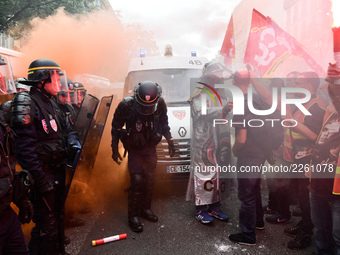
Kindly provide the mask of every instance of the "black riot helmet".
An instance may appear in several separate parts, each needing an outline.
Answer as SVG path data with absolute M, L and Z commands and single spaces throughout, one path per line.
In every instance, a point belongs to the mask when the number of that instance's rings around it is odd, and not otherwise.
M 150 115 L 154 113 L 156 111 L 159 99 L 162 93 L 162 89 L 161 88 L 158 84 L 151 81 L 145 81 L 137 84 L 134 89 L 134 98 L 136 102 L 135 107 L 135 108 L 140 114 L 145 115 Z
M 47 92 L 44 89 L 46 83 L 52 83 L 53 89 L 56 91 L 68 91 L 68 89 L 65 72 L 61 70 L 60 66 L 55 61 L 48 59 L 37 59 L 31 63 L 28 69 L 28 80 L 21 83 L 25 84 L 35 86 L 42 84 L 41 90 L 45 93 Z
M 43 82 L 51 77 L 51 72 L 53 71 L 57 71 L 60 75 L 61 70 L 60 66 L 54 61 L 49 59 L 37 59 L 31 63 L 28 69 L 28 80 L 32 82 L 39 83 Z

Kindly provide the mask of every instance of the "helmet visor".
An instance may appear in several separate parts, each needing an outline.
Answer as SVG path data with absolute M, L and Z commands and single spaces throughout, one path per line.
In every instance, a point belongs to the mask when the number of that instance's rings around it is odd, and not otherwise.
M 57 99 L 58 103 L 63 104 L 61 105 L 66 105 L 67 103 L 71 103 L 71 100 L 70 93 L 65 91 L 59 91 L 57 95 Z
M 77 104 L 81 104 L 86 94 L 86 90 L 84 89 L 77 89 L 75 95 L 76 93 L 76 98 Z
M 72 104 L 76 104 L 78 103 L 77 94 L 74 90 L 70 91 L 69 90 L 70 102 Z
M 137 111 L 138 112 L 143 115 L 150 115 L 152 114 L 156 111 L 158 103 L 157 103 L 150 105 L 143 105 L 137 102 L 136 101 L 135 108 Z
M 10 65 L 6 64 L 9 63 L 7 57 L 5 56 L 1 56 L 3 60 L 0 65 L 0 95 L 5 95 L 15 93 L 17 92 L 16 89 L 13 77 L 11 67 L 10 69 Z
M 50 70 L 49 73 L 50 79 L 50 83 L 46 83 L 45 88 L 50 94 L 55 96 L 61 91 L 67 92 L 68 90 L 67 82 L 65 73 L 64 71 L 54 70 Z M 48 88 L 46 87 L 47 85 L 48 87 Z

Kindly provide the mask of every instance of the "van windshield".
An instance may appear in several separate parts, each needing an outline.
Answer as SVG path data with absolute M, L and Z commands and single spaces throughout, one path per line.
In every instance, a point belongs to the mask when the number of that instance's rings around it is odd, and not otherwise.
M 190 96 L 191 93 L 190 88 L 190 78 L 199 78 L 202 74 L 202 70 L 198 69 L 163 69 L 161 70 L 152 70 L 134 71 L 129 73 L 126 79 L 125 84 L 125 96 L 132 95 L 133 93 L 134 86 L 140 82 L 147 81 L 152 81 L 158 83 L 162 88 L 162 96 L 167 103 L 180 102 L 186 102 Z

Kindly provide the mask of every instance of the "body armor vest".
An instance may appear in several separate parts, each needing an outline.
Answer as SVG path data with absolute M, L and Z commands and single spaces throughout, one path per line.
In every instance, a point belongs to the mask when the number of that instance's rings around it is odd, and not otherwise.
M 15 174 L 15 165 L 16 161 L 15 154 L 15 147 L 14 142 L 13 133 L 9 126 L 0 120 L 0 134 L 4 140 L 0 142 L 0 159 L 1 157 L 0 164 L 0 213 L 9 207 L 12 200 L 13 192 L 13 182 Z

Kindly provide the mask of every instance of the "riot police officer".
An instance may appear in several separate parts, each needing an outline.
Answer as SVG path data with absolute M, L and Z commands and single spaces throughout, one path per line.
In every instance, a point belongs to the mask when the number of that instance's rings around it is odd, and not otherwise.
M 53 97 L 52 100 L 59 104 L 58 105 L 61 111 L 66 123 L 72 127 L 73 127 L 76 119 L 76 113 L 74 109 L 72 104 L 75 103 L 73 100 L 75 98 L 74 94 L 75 92 L 74 85 L 71 79 L 67 78 L 68 90 L 69 91 L 62 91 L 58 92 L 57 97 Z
M 58 116 L 63 116 L 60 120 L 61 125 L 64 125 L 64 132 L 66 133 L 68 132 L 67 127 L 69 126 L 73 129 L 75 122 L 76 118 L 76 114 L 74 109 L 71 103 L 76 103 L 74 94 L 75 92 L 74 84 L 71 79 L 67 78 L 68 91 L 59 91 L 56 97 L 52 97 L 52 103 L 57 105 L 60 110 Z M 64 221 L 65 227 L 76 227 L 85 225 L 85 221 L 81 219 L 74 216 L 74 211 L 71 209 L 66 207 L 65 214 L 65 219 Z M 75 192 L 70 193 L 66 194 L 66 197 L 70 198 L 75 199 Z M 74 158 L 74 155 L 69 155 L 69 161 L 72 162 Z M 67 236 L 65 239 L 65 244 L 71 241 Z M 67 191 L 69 187 L 66 187 Z
M 21 81 L 25 81 L 25 78 L 19 78 L 15 79 L 15 85 L 17 92 L 26 91 L 30 91 L 30 86 L 26 85 L 21 83 Z
M 23 192 L 23 190 L 18 187 L 21 187 L 20 179 L 15 170 L 15 163 L 16 163 L 13 133 L 3 118 L 2 113 L 0 116 L 0 158 L 4 160 L 0 160 L 0 254 L 28 254 L 28 250 L 25 241 L 20 222 L 24 224 L 30 222 L 33 215 L 33 210 L 31 205 L 27 198 L 27 192 Z M 10 69 L 4 59 L 0 55 L 0 78 L 4 84 L 7 84 L 8 75 L 5 79 L 3 75 L 4 69 Z M 10 205 L 12 201 L 19 207 L 19 219 Z M 9 95 L 8 90 L 3 86 L 1 98 L 2 99 L 4 95 Z M 22 171 L 21 174 L 25 174 L 26 171 Z
M 74 89 L 74 93 L 71 94 L 71 97 L 72 105 L 74 108 L 76 116 L 77 118 L 78 113 L 79 113 L 82 102 L 87 92 L 87 91 L 82 83 L 78 82 L 74 82 L 73 85 Z
M 163 98 L 161 97 L 162 89 L 158 84 L 151 81 L 146 81 L 136 85 L 134 89 L 134 96 L 124 98 L 119 104 L 115 111 L 111 129 L 112 139 L 112 157 L 116 163 L 120 164 L 122 159 L 118 149 L 119 138 L 128 152 L 128 165 L 130 176 L 130 184 L 128 198 L 128 213 L 129 225 L 132 230 L 140 233 L 143 229 L 140 219 L 142 217 L 153 222 L 158 222 L 158 217 L 152 212 L 151 207 L 152 192 L 154 180 L 154 173 L 157 162 L 156 146 L 161 140 L 163 135 L 166 138 L 169 146 L 169 153 L 172 158 L 175 152 L 173 141 L 171 137 L 170 128 L 168 124 L 167 108 Z M 121 128 L 126 124 L 126 129 Z
M 57 116 L 58 108 L 50 99 L 54 96 L 62 89 L 62 85 L 66 85 L 66 80 L 63 84 L 60 79 L 63 74 L 59 66 L 55 61 L 47 59 L 39 59 L 32 62 L 28 69 L 28 80 L 20 82 L 32 86 L 30 92 L 20 92 L 12 99 L 11 116 L 11 125 L 16 134 L 15 140 L 17 160 L 23 169 L 27 169 L 32 175 L 35 182 L 30 195 L 34 210 L 34 215 L 33 220 L 36 224 L 31 233 L 31 239 L 29 243 L 29 250 L 30 254 L 65 254 L 64 245 L 64 236 L 63 219 L 64 217 L 65 167 L 67 155 L 67 149 L 71 150 L 80 148 L 76 132 L 68 132 L 65 140 L 63 129 L 60 122 L 61 116 Z

